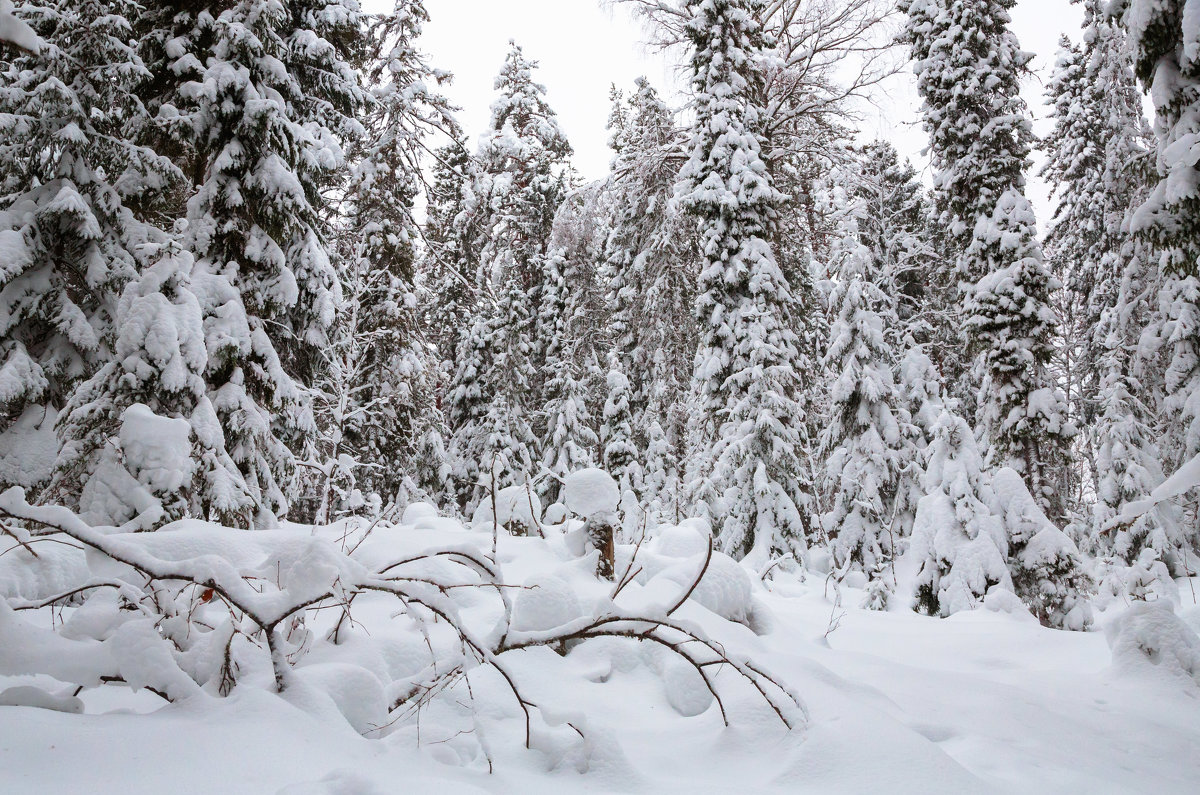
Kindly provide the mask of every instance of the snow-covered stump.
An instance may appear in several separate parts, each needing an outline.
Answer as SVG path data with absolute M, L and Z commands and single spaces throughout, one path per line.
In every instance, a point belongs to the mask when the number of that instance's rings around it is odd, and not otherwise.
M 574 472 L 565 479 L 564 496 L 567 507 L 585 521 L 583 529 L 588 545 L 599 552 L 596 570 L 597 576 L 611 581 L 615 579 L 615 534 L 618 523 L 617 511 L 621 498 L 621 493 L 616 481 L 607 473 L 595 467 Z

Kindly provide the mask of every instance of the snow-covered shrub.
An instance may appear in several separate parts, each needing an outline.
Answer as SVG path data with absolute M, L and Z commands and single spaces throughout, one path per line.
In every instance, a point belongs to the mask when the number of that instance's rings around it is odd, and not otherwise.
M 1130 601 L 1150 601 L 1165 600 L 1174 605 L 1180 605 L 1179 587 L 1170 575 L 1169 569 L 1159 557 L 1157 550 L 1147 546 L 1132 564 L 1126 564 L 1122 558 L 1115 556 L 1100 558 L 1095 561 L 1093 578 L 1097 581 L 1097 607 L 1102 610 L 1114 603 L 1123 604 Z
M 1164 676 L 1176 681 L 1188 681 L 1195 686 L 1200 686 L 1200 636 L 1174 613 L 1174 609 L 1168 602 L 1161 600 L 1156 602 L 1137 602 L 1106 627 L 1107 639 L 1112 652 L 1113 668 L 1118 674 L 1134 676 Z
M 1016 471 L 1005 466 L 993 474 L 992 485 L 996 512 L 1005 526 L 1011 547 L 1010 564 L 1015 592 L 1042 623 L 1048 626 L 1073 630 L 1085 630 L 1092 622 L 1091 607 L 1087 600 L 1093 585 L 1075 545 L 1067 535 L 1048 520 Z
M 251 532 L 187 519 L 147 533 L 92 526 L 66 507 L 29 505 L 19 487 L 0 493 L 0 511 L 7 532 L 0 538 L 0 676 L 42 675 L 82 689 L 113 683 L 151 691 L 169 702 L 223 696 L 238 688 L 270 688 L 304 709 L 341 717 L 371 738 L 397 729 L 419 710 L 454 713 L 479 694 L 490 702 L 508 701 L 524 724 L 528 748 L 562 721 L 524 693 L 528 666 L 517 661 L 544 660 L 536 650 L 545 646 L 563 653 L 597 639 L 652 646 L 695 673 L 692 678 L 672 668 L 667 686 L 682 713 L 705 709 L 700 698 L 684 698 L 685 682 L 699 682 L 725 712 L 719 683 L 730 676 L 745 679 L 786 726 L 804 722 L 803 702 L 757 666 L 735 655 L 693 623 L 673 618 L 686 605 L 710 605 L 715 612 L 733 615 L 726 592 L 748 590 L 745 571 L 730 559 L 710 568 L 707 557 L 690 559 L 692 577 L 660 580 L 665 589 L 642 585 L 634 554 L 615 587 L 583 571 L 557 540 L 503 536 L 499 554 L 489 557 L 484 550 L 496 543 L 488 528 L 443 534 L 408 525 L 401 534 L 385 522 L 341 522 L 328 527 L 289 527 Z M 497 561 L 522 558 L 522 584 L 508 583 Z M 43 609 L 57 612 L 52 628 L 23 619 Z M 538 676 L 554 676 L 554 656 L 535 666 Z M 409 516 L 430 523 L 432 510 L 426 505 Z M 586 725 L 569 734 L 587 747 Z
M 495 514 L 496 524 L 514 535 L 538 535 L 540 530 L 541 510 L 540 500 L 533 489 L 523 485 L 505 487 L 496 492 L 494 499 L 486 498 L 479 505 L 472 518 L 472 524 L 491 523 Z
M 926 495 L 918 503 L 909 555 L 915 555 L 920 562 L 916 583 L 916 608 L 925 614 L 945 616 L 978 606 L 993 587 L 1013 591 L 1013 583 L 1007 566 L 1008 542 L 1003 525 L 990 507 L 993 498 L 990 482 L 970 429 L 962 418 L 945 410 L 935 424 L 925 479 Z

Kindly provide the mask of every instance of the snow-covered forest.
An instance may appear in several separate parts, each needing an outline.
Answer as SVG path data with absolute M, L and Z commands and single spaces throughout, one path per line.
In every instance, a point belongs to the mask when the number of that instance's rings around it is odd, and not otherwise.
M 0 791 L 9 792 L 921 792 L 1197 792 L 1200 778 L 1200 0 L 1074 0 L 1083 28 L 1065 30 L 1053 72 L 1036 81 L 1009 17 L 1018 0 L 608 0 L 674 68 L 677 84 L 614 85 L 608 98 L 609 173 L 585 180 L 531 52 L 515 40 L 497 69 L 487 129 L 465 129 L 448 72 L 422 48 L 423 27 L 456 11 L 453 0 L 223 0 L 0 0 Z M 927 149 L 914 155 L 872 134 L 862 112 L 900 80 L 914 85 Z M 1052 187 L 1051 213 L 1036 212 L 1031 179 Z M 1035 136 L 1031 89 L 1052 122 Z

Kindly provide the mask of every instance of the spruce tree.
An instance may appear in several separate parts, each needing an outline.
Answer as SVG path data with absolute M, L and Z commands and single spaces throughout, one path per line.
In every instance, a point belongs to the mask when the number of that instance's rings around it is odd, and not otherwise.
M 188 221 L 184 243 L 195 256 L 193 286 L 208 316 L 206 334 L 222 337 L 222 344 L 209 346 L 210 361 L 205 375 L 230 454 L 254 492 L 262 495 L 256 522 L 270 524 L 297 493 L 293 473 L 295 456 L 312 457 L 317 431 L 306 389 L 321 376 L 340 297 L 340 281 L 331 260 L 331 217 L 323 198 L 344 180 L 344 148 L 362 132 L 358 114 L 366 99 L 355 68 L 362 65 L 368 40 L 357 4 L 242 0 L 231 4 L 177 6 L 152 3 L 138 19 L 139 48 L 152 75 L 141 91 L 157 122 L 144 136 L 181 166 L 194 188 L 177 209 Z M 240 331 L 222 336 L 223 324 Z
M 203 312 L 191 285 L 191 257 L 173 238 L 147 247 L 153 262 L 126 288 L 118 306 L 114 357 L 75 390 L 65 408 L 59 430 L 65 442 L 57 462 L 52 493 L 67 504 L 77 504 L 89 519 L 104 524 L 121 524 L 145 510 L 161 507 L 151 518 L 155 524 L 190 516 L 235 525 L 248 524 L 261 497 L 243 478 L 228 451 L 204 378 L 209 359 Z M 183 445 L 152 467 L 136 449 L 147 441 L 128 437 L 126 421 L 131 408 L 182 425 L 183 436 L 163 442 Z M 172 462 L 179 464 L 172 477 L 165 472 Z
M 478 310 L 478 232 L 467 223 L 475 219 L 467 210 L 468 191 L 475 163 L 464 142 L 456 140 L 435 150 L 432 163 L 433 183 L 428 192 L 425 229 L 426 250 L 421 264 L 424 280 L 438 300 L 425 309 L 425 323 L 430 339 L 436 344 L 442 363 L 454 360 L 457 345 L 474 312 Z
M 0 216 L 0 391 L 0 431 L 26 413 L 50 424 L 76 386 L 112 358 L 118 297 L 139 268 L 138 247 L 147 237 L 131 206 L 154 204 L 156 188 L 178 183 L 180 175 L 170 163 L 132 140 L 135 129 L 147 123 L 148 112 L 137 98 L 137 88 L 150 74 L 130 43 L 133 35 L 129 19 L 139 11 L 135 3 L 101 0 L 61 0 L 20 8 L 22 19 L 41 40 L 38 54 L 16 51 L 2 63 L 4 90 L 0 96 L 0 190 L 6 198 Z
M 1067 289 L 1061 292 L 1059 313 L 1066 325 L 1060 378 L 1067 386 L 1072 416 L 1091 431 L 1081 435 L 1082 452 L 1094 466 L 1097 481 L 1108 477 L 1096 456 L 1109 434 L 1110 422 L 1121 420 L 1102 404 L 1118 399 L 1104 389 L 1123 389 L 1114 381 L 1133 374 L 1137 340 L 1153 308 L 1138 291 L 1122 290 L 1122 280 L 1144 281 L 1152 255 L 1146 242 L 1132 234 L 1131 215 L 1144 198 L 1152 179 L 1148 155 L 1152 145 L 1126 37 L 1099 0 L 1088 0 L 1084 5 L 1083 46 L 1065 45 L 1050 84 L 1049 101 L 1054 105 L 1055 129 L 1047 141 L 1049 158 L 1043 173 L 1053 179 L 1060 202 L 1047 236 L 1048 253 Z M 1108 312 L 1116 313 L 1105 323 L 1101 318 Z
M 546 374 L 544 414 L 546 431 L 541 444 L 543 467 L 553 476 L 540 481 L 539 492 L 546 502 L 555 502 L 563 478 L 571 472 L 592 466 L 598 439 L 591 427 L 586 378 L 578 362 L 579 334 L 583 318 L 574 298 L 576 294 L 569 282 L 568 262 L 562 252 L 554 252 L 546 259 L 545 294 L 542 316 L 553 322 L 544 363 Z
M 979 396 L 975 419 L 990 462 L 997 466 L 1010 465 L 1019 470 L 1049 515 L 1061 521 L 1065 513 L 1060 494 L 1067 449 L 1073 430 L 1065 414 L 1065 402 L 1049 371 L 1055 326 L 1051 300 L 1058 283 L 1047 269 L 1037 237 L 1035 216 L 1023 190 L 1033 138 L 1028 110 L 1019 93 L 1019 80 L 1032 56 L 1021 51 L 1008 23 L 1015 0 L 903 0 L 900 7 L 908 16 L 903 36 L 911 49 L 935 173 L 935 200 L 957 256 L 963 321 L 976 389 L 959 381 L 962 397 Z
M 901 163 L 896 149 L 887 141 L 875 141 L 855 151 L 848 197 L 856 206 L 855 221 L 860 242 L 870 252 L 872 279 L 896 304 L 897 321 L 884 329 L 889 345 L 898 352 L 912 345 L 943 341 L 952 322 L 948 316 L 953 300 L 953 285 L 945 285 L 947 262 L 937 251 L 929 223 L 931 208 L 915 169 L 908 161 Z
M 902 441 L 899 398 L 893 378 L 894 355 L 885 336 L 885 328 L 897 326 L 894 302 L 871 279 L 871 253 L 858 239 L 858 226 L 852 219 L 847 227 L 839 276 L 830 297 L 832 318 L 830 344 L 824 364 L 832 373 L 830 423 L 824 435 L 822 449 L 827 461 L 825 487 L 831 506 L 821 519 L 829 538 L 837 567 L 851 566 L 872 576 L 883 574 L 882 566 L 895 554 L 893 512 Z
M 612 228 L 605 245 L 603 272 L 607 285 L 608 326 L 621 366 L 632 384 L 630 402 L 637 429 L 646 428 L 648 422 L 666 423 L 665 411 L 685 394 L 695 347 L 692 307 L 696 282 L 690 271 L 697 258 L 695 234 L 689 221 L 671 199 L 684 147 L 672 113 L 645 78 L 638 78 L 628 109 L 619 104 L 612 113 L 613 141 L 616 152 L 608 189 L 612 196 L 613 213 Z M 655 405 L 643 422 L 652 401 Z
M 724 550 L 742 557 L 754 550 L 759 557 L 803 551 L 808 522 L 799 506 L 805 504 L 812 485 L 804 481 L 800 447 L 805 417 L 796 398 L 799 360 L 798 341 L 789 324 L 793 300 L 788 283 L 770 251 L 779 196 L 761 158 L 763 109 L 754 104 L 763 80 L 761 60 L 767 46 L 754 15 L 758 3 L 741 0 L 692 0 L 686 4 L 695 105 L 689 159 L 680 176 L 679 196 L 700 224 L 702 257 L 697 306 L 700 335 L 694 370 L 695 412 L 688 441 L 692 499 L 704 504 Z
M 569 144 L 532 73 L 536 66 L 514 42 L 495 84 L 500 95 L 492 107 L 491 122 L 481 141 L 467 210 L 480 233 L 479 309 L 468 336 L 460 340 L 457 368 L 451 386 L 452 447 L 459 484 L 468 492 L 468 511 L 482 496 L 481 476 L 496 473 L 498 485 L 513 485 L 534 477 L 533 462 L 539 460 L 538 443 L 530 422 L 542 375 L 537 369 L 537 312 L 544 295 L 545 264 L 554 217 L 566 191 Z M 484 395 L 492 406 L 479 404 Z M 492 467 L 493 460 L 504 466 Z
M 910 548 L 920 567 L 915 580 L 916 609 L 924 614 L 946 616 L 978 606 L 993 589 L 1012 592 L 1014 587 L 1006 558 L 1010 552 L 1006 529 L 990 508 L 994 498 L 989 477 L 969 425 L 951 409 L 946 409 L 935 423 L 925 477 L 926 496 L 919 500 Z
M 638 452 L 633 440 L 633 420 L 630 404 L 631 387 L 628 379 L 621 369 L 619 358 L 614 355 L 610 357 L 606 381 L 607 393 L 603 409 L 600 437 L 603 467 L 617 482 L 622 494 L 628 491 L 640 492 L 642 487 L 642 470 Z
M 375 87 L 364 117 L 365 133 L 349 151 L 354 163 L 346 190 L 343 228 L 339 230 L 339 255 L 344 297 L 327 370 L 334 376 L 322 402 L 335 416 L 327 452 L 332 461 L 346 454 L 357 463 L 356 482 L 386 499 L 395 498 L 403 483 L 411 484 L 426 497 L 442 497 L 448 485 L 443 479 L 447 465 L 440 440 L 445 430 L 436 392 L 439 362 L 419 321 L 422 294 L 414 283 L 417 228 L 412 206 L 420 189 L 425 141 L 436 130 L 458 131 L 449 102 L 436 89 L 444 75 L 431 67 L 415 46 L 427 16 L 420 2 L 403 2 L 392 14 L 379 18 L 372 31 L 369 80 Z

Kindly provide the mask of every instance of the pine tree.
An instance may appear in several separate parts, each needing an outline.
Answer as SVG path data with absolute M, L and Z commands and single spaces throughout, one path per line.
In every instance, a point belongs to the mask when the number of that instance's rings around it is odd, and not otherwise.
M 690 270 L 698 258 L 694 228 L 671 199 L 681 159 L 686 155 L 672 113 L 645 78 L 638 78 L 628 109 L 617 105 L 612 115 L 613 140 L 617 153 L 609 183 L 613 207 L 612 229 L 605 244 L 603 275 L 607 283 L 608 324 L 621 365 L 631 384 L 630 407 L 638 430 L 656 421 L 665 427 L 667 410 L 685 395 L 695 348 L 695 323 L 692 313 L 696 281 Z
M 1158 182 L 1135 215 L 1132 230 L 1145 235 L 1160 253 L 1165 282 L 1159 297 L 1163 316 L 1158 335 L 1167 352 L 1165 411 L 1165 446 L 1174 466 L 1200 453 L 1200 350 L 1200 184 L 1196 159 L 1191 153 L 1200 113 L 1200 55 L 1200 31 L 1191 21 L 1195 11 L 1182 0 L 1118 0 L 1109 10 L 1121 18 L 1132 48 L 1135 73 L 1154 101 Z
M 893 353 L 885 337 L 885 329 L 897 325 L 894 302 L 870 279 L 871 252 L 857 239 L 858 225 L 851 219 L 842 248 L 845 252 L 838 280 L 831 294 L 832 329 L 825 365 L 836 377 L 829 391 L 832 402 L 829 425 L 823 437 L 823 451 L 827 459 L 825 488 L 832 505 L 822 518 L 838 569 L 851 565 L 867 574 L 879 573 L 879 565 L 896 554 L 892 517 L 902 438 L 899 417 L 899 397 L 893 379 Z
M 158 122 L 145 136 L 177 162 L 193 184 L 194 192 L 178 205 L 188 222 L 185 243 L 196 258 L 192 283 L 209 315 L 210 338 L 229 319 L 248 328 L 235 344 L 211 345 L 206 378 L 231 456 L 263 502 L 258 507 L 259 523 L 270 523 L 285 510 L 294 491 L 293 456 L 311 457 L 317 431 L 305 389 L 320 377 L 340 297 L 340 282 L 330 259 L 332 218 L 321 197 L 343 180 L 345 146 L 360 133 L 359 111 L 366 99 L 356 71 L 369 45 L 364 19 L 354 3 L 241 1 L 230 4 L 177 6 L 153 3 L 138 19 L 139 48 L 152 76 L 141 92 Z
M 905 538 L 911 534 L 919 501 L 924 495 L 924 476 L 937 421 L 945 407 L 942 379 L 932 360 L 921 346 L 909 348 L 898 364 L 897 387 L 900 399 L 899 413 L 901 441 L 893 509 L 895 532 L 898 537 Z
M 1019 79 L 1032 56 L 1021 51 L 1009 27 L 1009 12 L 1016 0 L 904 0 L 900 7 L 908 16 L 903 38 L 911 47 L 935 171 L 935 199 L 957 254 L 964 328 L 973 359 L 973 381 L 983 384 L 975 417 L 991 463 L 1018 469 L 1050 516 L 1061 520 L 1065 513 L 1060 494 L 1067 449 L 1073 430 L 1065 415 L 1064 399 L 1047 369 L 1054 352 L 1052 296 L 1058 285 L 1046 267 L 1038 239 L 1033 211 L 1023 192 L 1033 138 L 1029 113 L 1019 93 Z M 977 391 L 963 384 L 958 391 L 971 398 Z
M 991 219 L 981 220 L 967 257 L 983 263 L 987 273 L 971 287 L 964 320 L 977 359 L 975 367 L 980 379 L 980 393 L 988 397 L 979 405 L 978 420 L 981 435 L 989 442 L 988 461 L 994 466 L 1011 466 L 1023 475 L 1043 509 L 1060 521 L 1065 517 L 1062 477 L 1074 428 L 1068 422 L 1064 397 L 1047 370 L 1054 353 L 1053 340 L 1056 319 L 1049 301 L 1053 282 L 1034 236 L 1033 206 L 1015 190 L 1002 195 Z
M 135 127 L 146 123 L 147 111 L 137 99 L 137 86 L 148 77 L 148 70 L 131 46 L 130 20 L 138 6 L 117 0 L 59 0 L 20 8 L 20 15 L 43 42 L 38 54 L 18 53 L 3 63 L 4 92 L 0 96 L 0 191 L 6 196 L 0 222 L 0 400 L 0 429 L 6 429 L 27 410 L 52 419 L 78 384 L 111 359 L 118 297 L 139 268 L 137 248 L 146 236 L 129 204 L 153 205 L 155 189 L 179 180 L 178 171 L 154 152 L 131 141 Z
M 1128 347 L 1130 355 L 1152 307 L 1145 305 L 1145 297 L 1120 289 L 1124 277 L 1142 280 L 1151 255 L 1145 242 L 1131 234 L 1130 215 L 1143 198 L 1151 180 L 1147 161 L 1151 143 L 1126 37 L 1098 0 L 1085 2 L 1083 47 L 1065 44 L 1048 91 L 1057 125 L 1048 140 L 1049 158 L 1043 173 L 1055 181 L 1060 203 L 1047 236 L 1048 253 L 1067 289 L 1061 293 L 1059 314 L 1067 326 L 1060 380 L 1066 382 L 1072 417 L 1093 431 L 1081 437 L 1083 455 L 1092 460 L 1109 434 L 1109 422 L 1121 420 L 1101 404 L 1119 398 L 1103 393 L 1102 384 L 1120 390 L 1113 379 L 1128 375 L 1131 362 L 1116 350 Z M 1110 310 L 1121 327 L 1117 339 L 1109 339 L 1115 328 L 1102 328 L 1102 317 Z M 1118 305 L 1121 299 L 1136 299 L 1135 304 Z M 1097 480 L 1108 476 L 1097 469 Z
M 886 141 L 875 141 L 857 150 L 848 198 L 854 203 L 859 238 L 872 257 L 871 271 L 875 282 L 887 295 L 895 297 L 897 322 L 884 329 L 889 345 L 896 351 L 935 340 L 941 342 L 947 335 L 946 327 L 952 324 L 947 315 L 952 305 L 952 285 L 945 284 L 948 263 L 937 253 L 929 224 L 931 209 L 915 170 L 909 162 L 901 163 L 894 147 Z
M 477 246 L 478 232 L 466 224 L 475 219 L 467 211 L 468 192 L 475 164 L 464 142 L 456 140 L 436 150 L 432 167 L 434 180 L 428 194 L 425 230 L 426 251 L 422 263 L 422 271 L 426 282 L 438 299 L 426 311 L 425 325 L 430 338 L 437 346 L 442 363 L 452 361 L 461 337 L 478 305 L 478 283 L 479 267 Z
M 686 6 L 696 104 L 689 160 L 680 175 L 681 202 L 699 220 L 704 258 L 699 279 L 697 308 L 700 336 L 693 377 L 696 404 L 689 449 L 691 490 L 696 501 L 705 503 L 723 549 L 743 557 L 754 549 L 759 557 L 802 551 L 808 528 L 799 508 L 811 487 L 801 479 L 800 443 L 805 417 L 797 400 L 798 342 L 787 321 L 793 308 L 790 287 L 770 250 L 778 196 L 760 156 L 762 109 L 753 103 L 763 80 L 760 61 L 766 45 L 753 13 L 757 3 L 738 0 L 692 0 Z

